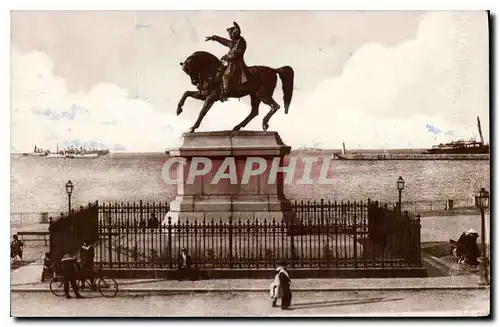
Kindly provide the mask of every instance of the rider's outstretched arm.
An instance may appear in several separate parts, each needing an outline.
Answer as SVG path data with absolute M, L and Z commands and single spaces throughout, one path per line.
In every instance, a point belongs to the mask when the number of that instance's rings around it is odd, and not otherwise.
M 227 47 L 231 47 L 230 46 L 231 41 L 225 38 L 218 36 L 215 35 L 211 37 L 212 39 L 213 40 L 218 42 L 223 45 Z

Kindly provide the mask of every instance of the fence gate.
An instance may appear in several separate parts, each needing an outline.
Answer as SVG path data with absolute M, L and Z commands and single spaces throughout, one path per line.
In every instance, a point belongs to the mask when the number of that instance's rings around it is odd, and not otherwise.
M 53 260 L 59 261 L 66 252 L 76 253 L 82 245 L 85 239 L 91 243 L 95 243 L 99 240 L 98 231 L 98 205 L 97 202 L 86 207 L 80 207 L 78 211 L 72 210 L 71 215 L 67 214 L 61 214 L 60 218 L 50 217 L 49 221 L 50 253 Z

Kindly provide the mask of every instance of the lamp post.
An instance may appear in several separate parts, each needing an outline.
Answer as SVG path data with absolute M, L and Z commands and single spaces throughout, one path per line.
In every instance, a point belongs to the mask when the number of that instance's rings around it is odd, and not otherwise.
M 484 189 L 486 188 L 481 188 L 476 197 L 476 206 L 480 209 L 481 215 L 481 258 L 480 262 L 481 268 L 481 278 L 480 285 L 489 285 L 489 277 L 488 271 L 489 261 L 487 257 L 486 250 L 485 236 L 486 232 L 485 227 L 485 214 L 484 212 L 487 207 L 488 209 L 489 201 L 489 192 Z
M 66 186 L 65 184 L 66 192 L 68 195 L 68 204 L 69 216 L 71 216 L 71 196 L 73 191 L 74 185 L 71 181 L 70 179 L 66 184 Z
M 75 244 L 75 232 L 73 223 L 71 220 L 71 196 L 73 191 L 74 185 L 71 181 L 69 179 L 65 186 L 66 190 L 67 195 L 68 193 L 68 217 L 70 221 L 71 226 L 73 235 L 72 236 L 73 246 L 73 250 L 74 252 Z
M 400 176 L 399 177 L 397 180 L 396 184 L 399 195 L 398 208 L 399 213 L 401 214 L 401 206 L 402 190 L 404 189 L 405 183 L 404 179 Z

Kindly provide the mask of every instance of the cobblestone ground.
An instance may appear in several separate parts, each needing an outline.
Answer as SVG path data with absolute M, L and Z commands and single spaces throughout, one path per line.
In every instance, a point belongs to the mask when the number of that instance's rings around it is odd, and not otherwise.
M 284 316 L 310 315 L 319 316 L 339 316 L 362 315 L 368 316 L 399 315 L 415 316 L 420 315 L 471 315 L 476 316 L 485 315 L 489 312 L 490 290 L 443 290 L 441 291 L 414 291 L 306 292 L 294 292 L 292 302 L 292 311 L 283 311 L 278 308 L 271 308 L 267 293 L 262 292 L 234 293 L 220 293 L 188 294 L 165 296 L 121 296 L 110 299 L 96 296 L 79 300 L 56 297 L 50 293 L 11 293 L 11 315 L 16 317 L 37 316 L 124 316 L 147 317 L 172 316 Z

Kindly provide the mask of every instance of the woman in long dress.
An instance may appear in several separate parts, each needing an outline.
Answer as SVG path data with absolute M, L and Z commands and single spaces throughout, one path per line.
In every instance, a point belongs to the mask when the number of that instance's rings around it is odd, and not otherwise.
M 272 307 L 276 307 L 278 298 L 281 298 L 281 306 L 282 310 L 286 310 L 290 307 L 292 295 L 291 293 L 290 286 L 291 282 L 289 274 L 285 267 L 286 266 L 285 262 L 276 269 L 277 273 L 273 281 L 270 286 L 270 295 L 273 300 L 272 303 Z
M 284 310 L 288 310 L 291 304 L 292 294 L 290 288 L 291 280 L 288 272 L 285 267 L 286 267 L 286 263 L 283 263 L 278 273 L 280 289 L 281 299 L 281 309 Z

